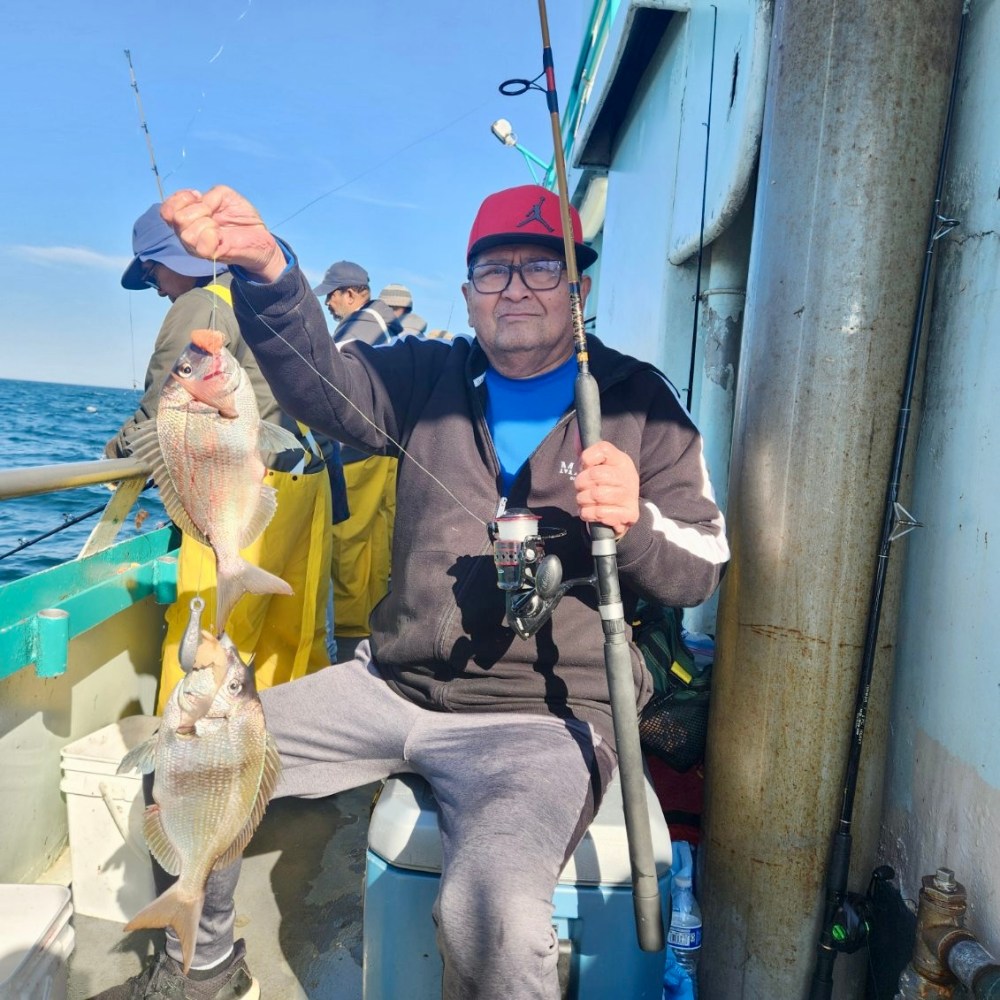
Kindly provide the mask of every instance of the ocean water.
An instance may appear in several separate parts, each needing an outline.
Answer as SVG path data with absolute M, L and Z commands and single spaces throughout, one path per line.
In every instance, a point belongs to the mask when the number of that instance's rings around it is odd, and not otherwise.
M 104 446 L 136 408 L 141 391 L 0 379 L 0 470 L 102 459 Z M 76 524 L 68 525 L 66 521 L 106 505 L 111 495 L 106 486 L 99 485 L 23 498 L 0 500 L 0 585 L 76 557 L 99 519 L 97 512 Z M 169 524 L 154 486 L 141 495 L 118 536 L 120 540 Z M 31 545 L 9 556 L 9 551 L 30 540 Z M 36 542 L 36 538 L 52 530 L 52 535 Z M 141 511 L 140 524 L 137 528 L 136 515 Z

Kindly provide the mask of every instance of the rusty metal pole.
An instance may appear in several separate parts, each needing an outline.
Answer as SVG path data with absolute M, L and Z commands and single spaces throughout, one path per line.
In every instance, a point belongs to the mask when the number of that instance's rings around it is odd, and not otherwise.
M 882 7 L 855 0 L 776 0 L 736 403 L 727 515 L 733 558 L 720 600 L 708 750 L 702 899 L 705 933 L 700 973 L 703 1000 L 800 999 L 807 994 L 822 914 L 830 830 L 836 821 L 849 742 L 881 515 L 920 280 L 928 207 L 933 197 L 961 10 L 960 0 L 922 0 Z M 853 882 L 865 883 L 874 864 L 899 579 L 890 572 L 867 714 L 866 748 L 858 779 Z M 864 962 L 840 963 L 838 996 L 858 996 Z

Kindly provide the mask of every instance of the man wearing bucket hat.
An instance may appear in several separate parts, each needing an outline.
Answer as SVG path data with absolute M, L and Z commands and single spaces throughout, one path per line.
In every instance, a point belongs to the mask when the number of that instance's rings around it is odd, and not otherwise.
M 266 686 L 296 677 L 327 664 L 325 615 L 329 585 L 327 569 L 331 540 L 331 491 L 323 449 L 309 429 L 282 412 L 243 337 L 232 308 L 231 275 L 226 267 L 189 254 L 160 215 L 161 204 L 155 203 L 134 222 L 132 241 L 134 255 L 120 282 L 128 290 L 154 289 L 172 302 L 159 331 L 145 377 L 145 391 L 137 410 L 105 448 L 107 457 L 127 457 L 135 429 L 143 422 L 156 419 L 160 392 L 175 362 L 189 343 L 191 330 L 212 326 L 223 333 L 226 345 L 250 379 L 262 419 L 283 425 L 301 441 L 302 449 L 266 456 L 266 482 L 278 492 L 277 512 L 254 545 L 242 554 L 287 581 L 295 593 L 275 603 L 271 595 L 245 594 L 233 611 L 227 631 L 241 652 L 256 654 L 258 684 Z M 177 602 L 168 610 L 158 707 L 161 712 L 182 672 L 178 660 L 179 643 L 188 619 L 190 599 L 196 590 L 203 595 L 216 584 L 214 558 L 208 548 L 184 534 L 179 558 Z M 274 628 L 270 617 L 280 605 L 283 628 Z
M 400 456 L 392 588 L 373 613 L 371 641 L 360 643 L 354 661 L 260 694 L 284 767 L 277 795 L 325 795 L 399 772 L 419 773 L 434 791 L 443 833 L 441 877 L 434 915 L 443 963 L 442 993 L 447 999 L 558 998 L 558 944 L 551 903 L 560 871 L 590 823 L 617 762 L 596 599 L 591 587 L 571 588 L 543 628 L 526 641 L 510 629 L 485 526 L 507 508 L 542 510 L 548 551 L 559 556 L 568 580 L 594 571 L 586 525 L 601 522 L 615 531 L 626 621 L 640 596 L 670 605 L 695 605 L 714 592 L 728 557 L 723 521 L 707 478 L 700 437 L 659 371 L 590 339 L 589 364 L 602 396 L 604 439 L 579 453 L 573 394 L 576 359 L 557 196 L 544 187 L 528 186 L 491 194 L 479 208 L 467 247 L 467 279 L 462 288 L 476 339 L 457 338 L 450 344 L 408 336 L 378 350 L 356 341 L 337 349 L 326 334 L 323 316 L 288 246 L 267 233 L 262 222 L 231 230 L 218 222 L 232 212 L 259 221 L 251 205 L 229 188 L 177 193 L 164 205 L 164 214 L 192 250 L 230 262 L 240 289 L 236 307 L 245 335 L 282 404 L 330 434 L 373 451 Z M 234 867 L 210 875 L 196 959 L 203 966 L 225 960 L 232 950 Z M 637 712 L 651 696 L 652 684 L 639 650 L 630 644 Z M 577 259 L 582 268 L 596 261 L 572 212 Z M 171 940 L 158 968 L 179 975 L 177 941 Z

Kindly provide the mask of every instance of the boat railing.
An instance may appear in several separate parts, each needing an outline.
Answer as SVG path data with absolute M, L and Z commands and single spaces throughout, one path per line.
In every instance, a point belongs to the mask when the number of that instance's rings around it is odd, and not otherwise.
M 80 553 L 79 558 L 101 550 L 114 542 L 121 526 L 145 485 L 149 472 L 147 466 L 132 458 L 48 465 L 0 471 L 0 501 L 100 484 L 118 484 L 100 518 Z
M 0 471 L 0 501 L 100 484 L 116 484 L 106 507 L 76 559 L 0 586 L 0 679 L 33 664 L 39 677 L 54 677 L 66 672 L 70 640 L 151 595 L 159 605 L 176 601 L 176 552 L 180 535 L 172 525 L 115 543 L 121 527 L 146 484 L 150 469 L 132 458 L 61 464 Z

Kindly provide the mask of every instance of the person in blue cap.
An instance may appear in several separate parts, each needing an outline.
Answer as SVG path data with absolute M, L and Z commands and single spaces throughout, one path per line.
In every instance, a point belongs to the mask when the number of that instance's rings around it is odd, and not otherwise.
M 172 303 L 158 333 L 145 377 L 145 390 L 137 409 L 105 448 L 107 458 L 127 457 L 136 427 L 156 417 L 161 389 L 195 329 L 211 327 L 223 333 L 225 345 L 242 367 L 253 386 L 261 419 L 282 425 L 300 440 L 302 448 L 265 456 L 266 482 L 278 491 L 278 512 L 245 556 L 286 580 L 296 593 L 275 603 L 272 595 L 245 595 L 235 607 L 227 631 L 243 654 L 256 653 L 258 686 L 267 686 L 301 676 L 330 662 L 326 652 L 326 608 L 329 590 L 328 565 L 334 515 L 331 511 L 331 476 L 325 474 L 330 460 L 339 463 L 339 445 L 330 439 L 319 438 L 281 410 L 242 335 L 232 307 L 231 276 L 226 267 L 190 255 L 160 216 L 160 203 L 155 203 L 134 222 L 132 241 L 134 256 L 121 278 L 122 286 L 132 291 L 153 288 Z M 158 707 L 161 712 L 182 672 L 176 655 L 188 616 L 189 589 L 205 595 L 215 584 L 215 564 L 209 549 L 185 535 L 182 541 L 178 573 L 178 602 L 168 610 Z M 280 607 L 284 613 L 282 628 L 269 626 L 270 617 Z

